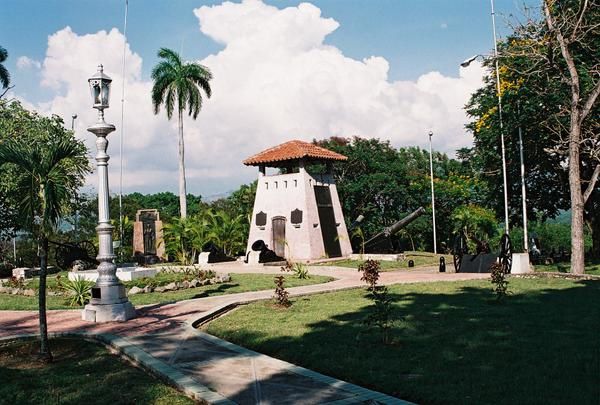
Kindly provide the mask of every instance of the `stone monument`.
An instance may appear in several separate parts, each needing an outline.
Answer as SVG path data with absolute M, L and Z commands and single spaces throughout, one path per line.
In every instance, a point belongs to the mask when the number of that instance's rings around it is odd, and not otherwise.
M 166 260 L 165 249 L 163 235 L 163 225 L 158 210 L 154 209 L 143 209 L 137 211 L 133 229 L 133 249 L 134 255 L 140 262 L 149 263 Z

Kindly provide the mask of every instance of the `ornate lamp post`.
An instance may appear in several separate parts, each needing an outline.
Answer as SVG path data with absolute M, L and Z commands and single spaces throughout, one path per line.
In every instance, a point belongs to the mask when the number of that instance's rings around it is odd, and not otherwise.
M 113 227 L 110 223 L 109 214 L 108 191 L 108 164 L 109 156 L 106 152 L 108 144 L 107 135 L 116 130 L 115 126 L 104 121 L 104 109 L 109 107 L 110 86 L 112 79 L 103 73 L 103 66 L 99 65 L 99 71 L 88 80 L 93 100 L 93 108 L 98 109 L 98 121 L 87 130 L 96 135 L 98 184 L 98 224 L 96 228 L 99 242 L 98 265 L 98 277 L 95 285 L 92 289 L 92 297 L 90 302 L 83 311 L 82 316 L 84 320 L 95 322 L 124 321 L 135 317 L 135 309 L 127 298 L 124 286 L 116 276 L 116 267 L 114 263 L 115 255 L 113 251 L 112 238 Z

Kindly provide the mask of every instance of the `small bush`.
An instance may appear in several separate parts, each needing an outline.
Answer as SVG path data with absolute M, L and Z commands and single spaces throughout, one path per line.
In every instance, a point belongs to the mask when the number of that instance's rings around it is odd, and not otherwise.
M 298 279 L 309 279 L 310 277 L 307 266 L 301 263 L 295 263 L 288 260 L 286 263 L 286 265 L 281 267 L 281 272 L 293 272 Z
M 289 295 L 288 291 L 284 288 L 285 278 L 282 274 L 274 277 L 275 287 L 276 285 L 274 298 L 275 302 L 278 306 L 285 307 L 290 307 L 291 303 L 288 297 Z
M 73 280 L 68 280 L 61 285 L 63 285 L 63 289 L 68 295 L 68 302 L 70 306 L 82 306 L 88 303 L 91 297 L 91 289 L 94 284 L 93 282 L 86 280 L 82 278 L 77 278 Z
M 392 307 L 393 301 L 391 297 L 389 296 L 387 287 L 381 286 L 373 289 L 369 295 L 368 298 L 373 301 L 372 311 L 365 320 L 364 323 L 370 328 L 374 326 L 380 329 L 381 335 L 382 343 L 387 344 L 391 343 L 390 332 L 393 326 L 394 322 L 392 315 Z
M 493 290 L 496 294 L 496 299 L 499 301 L 503 300 L 508 294 L 508 282 L 506 279 L 506 275 L 504 271 L 501 263 L 496 262 L 492 264 L 490 268 L 491 272 L 491 282 L 494 286 Z
M 24 279 L 11 276 L 8 280 L 4 282 L 4 286 L 12 288 L 17 288 L 21 289 L 25 288 L 25 281 Z
M 376 285 L 380 275 L 380 270 L 381 266 L 379 261 L 369 259 L 358 266 L 358 271 L 363 273 L 361 280 L 366 282 L 369 290 L 374 291 Z

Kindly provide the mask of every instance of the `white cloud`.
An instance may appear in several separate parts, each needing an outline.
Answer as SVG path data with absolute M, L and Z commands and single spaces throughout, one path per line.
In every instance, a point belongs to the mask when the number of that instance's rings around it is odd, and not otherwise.
M 360 61 L 346 57 L 340 49 L 324 44 L 325 38 L 340 26 L 334 19 L 322 17 L 319 8 L 306 3 L 284 9 L 266 5 L 257 0 L 245 0 L 240 5 L 228 2 L 211 7 L 205 6 L 194 10 L 202 33 L 224 45 L 223 50 L 200 61 L 213 71 L 212 98 L 206 101 L 197 121 L 185 118 L 188 189 L 205 195 L 232 189 L 255 178 L 256 171 L 240 164 L 244 158 L 265 148 L 287 140 L 359 135 L 389 139 L 397 146 L 426 146 L 428 130 L 435 131 L 436 149 L 451 152 L 472 142 L 471 137 L 464 132 L 465 115 L 462 108 L 471 93 L 481 85 L 482 67 L 474 64 L 467 69 L 461 69 L 459 78 L 447 77 L 437 72 L 426 73 L 416 81 L 390 81 L 388 77 L 389 65 L 385 58 L 373 56 Z M 117 29 L 79 36 L 68 27 L 49 37 L 47 54 L 42 67 L 42 85 L 55 90 L 58 95 L 48 103 L 35 107 L 64 116 L 69 123 L 71 114 L 78 113 L 77 132 L 93 147 L 93 136 L 84 130 L 96 117 L 90 106 L 87 78 L 96 70 L 97 63 L 103 63 L 106 71 L 113 79 L 113 97 L 107 119 L 117 125 L 117 134 L 110 136 L 111 172 L 112 191 L 117 190 L 118 142 L 120 122 L 121 62 L 124 38 Z M 127 47 L 125 126 L 125 191 L 177 190 L 177 162 L 176 121 L 168 122 L 163 113 L 154 117 L 150 98 L 151 82 L 141 76 L 142 58 Z
M 38 61 L 30 58 L 26 56 L 20 56 L 17 60 L 16 65 L 18 69 L 28 69 L 34 67 L 32 68 L 40 69 L 42 64 Z
M 445 23 L 441 23 L 440 26 L 441 29 L 446 29 L 448 28 L 448 24 L 444 22 Z

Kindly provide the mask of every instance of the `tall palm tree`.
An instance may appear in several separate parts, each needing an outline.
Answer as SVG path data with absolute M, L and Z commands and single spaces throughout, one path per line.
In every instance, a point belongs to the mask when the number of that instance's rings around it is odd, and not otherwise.
M 4 47 L 0 46 L 0 83 L 1 87 L 6 90 L 0 94 L 0 98 L 10 89 L 9 84 L 10 86 L 10 74 L 6 68 L 3 64 L 8 57 L 8 52 Z
M 52 361 L 52 355 L 49 347 L 48 340 L 46 313 L 46 286 L 48 243 L 48 237 L 57 224 L 72 196 L 73 187 L 72 176 L 81 177 L 88 169 L 87 159 L 81 159 L 86 156 L 78 143 L 68 139 L 50 139 L 46 142 L 22 142 L 13 139 L 0 144 L 0 167 L 11 163 L 20 171 L 15 191 L 21 198 L 19 206 L 19 212 L 22 223 L 29 225 L 33 235 L 37 237 L 40 264 L 39 300 L 40 350 L 40 358 L 48 362 Z
M 155 114 L 158 114 L 161 105 L 165 104 L 168 120 L 172 117 L 175 106 L 177 106 L 179 130 L 179 183 L 180 215 L 182 219 L 187 216 L 185 166 L 184 159 L 183 114 L 187 107 L 188 115 L 196 119 L 201 109 L 203 100 L 201 89 L 210 99 L 211 91 L 209 82 L 213 77 L 208 68 L 200 64 L 192 62 L 183 62 L 179 54 L 167 48 L 161 48 L 158 52 L 159 62 L 152 71 L 152 78 L 154 82 L 152 90 L 152 100 Z

